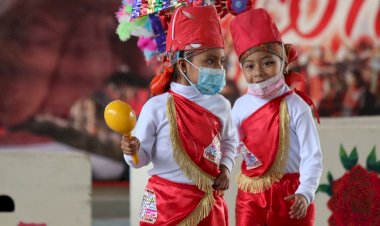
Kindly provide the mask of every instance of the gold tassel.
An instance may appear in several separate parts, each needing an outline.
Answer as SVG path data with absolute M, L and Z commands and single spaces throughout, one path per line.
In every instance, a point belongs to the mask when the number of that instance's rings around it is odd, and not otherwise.
M 167 105 L 167 112 L 168 118 L 170 125 L 170 134 L 173 151 L 173 156 L 175 160 L 179 166 L 181 170 L 190 180 L 194 182 L 199 189 L 205 192 L 205 195 L 200 202 L 194 211 L 182 221 L 179 225 L 190 226 L 196 225 L 203 219 L 208 216 L 213 206 L 215 201 L 213 195 L 213 191 L 212 184 L 214 177 L 207 174 L 194 163 L 187 154 L 183 147 L 178 131 L 176 116 L 176 112 L 174 100 L 172 95 L 169 95 Z
M 280 181 L 284 174 L 288 158 L 289 146 L 289 128 L 290 118 L 288 112 L 287 104 L 285 98 L 281 101 L 280 108 L 280 115 L 279 148 L 275 159 L 273 164 L 270 169 L 261 176 L 257 177 L 250 177 L 243 175 L 245 174 L 240 173 L 237 178 L 238 185 L 240 189 L 246 192 L 255 193 L 261 193 L 268 189 L 275 183 Z

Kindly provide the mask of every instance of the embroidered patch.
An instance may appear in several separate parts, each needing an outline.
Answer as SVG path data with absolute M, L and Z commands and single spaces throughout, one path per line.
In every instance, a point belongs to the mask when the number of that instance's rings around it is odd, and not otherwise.
M 246 164 L 246 169 L 248 170 L 256 168 L 262 165 L 262 162 L 253 154 L 249 151 L 243 142 L 240 142 L 239 149 L 241 153 Z
M 140 215 L 140 221 L 141 221 L 153 224 L 156 222 L 158 213 L 156 205 L 156 196 L 153 190 L 147 189 L 145 189 L 145 190 L 142 203 L 141 205 L 140 212 L 139 217 Z
M 204 150 L 203 156 L 208 160 L 216 164 L 217 165 L 219 165 L 222 155 L 220 145 L 221 147 L 220 140 L 220 136 L 219 134 L 215 136 L 211 144 L 206 148 Z

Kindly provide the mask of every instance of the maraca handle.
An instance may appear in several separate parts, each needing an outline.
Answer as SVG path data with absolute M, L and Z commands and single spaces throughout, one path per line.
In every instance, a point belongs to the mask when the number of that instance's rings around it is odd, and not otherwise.
M 133 162 L 136 166 L 139 162 L 137 153 L 134 153 L 132 156 L 132 157 Z
M 132 156 L 132 158 L 134 165 L 136 165 L 140 162 L 139 161 L 137 153 L 134 153 Z M 131 134 L 129 133 L 127 133 L 123 134 L 129 138 L 131 138 Z

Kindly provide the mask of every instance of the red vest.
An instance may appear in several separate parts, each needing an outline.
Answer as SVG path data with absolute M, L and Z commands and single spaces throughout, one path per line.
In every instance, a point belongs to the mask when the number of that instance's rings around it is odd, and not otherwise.
M 194 208 L 190 214 L 179 225 L 196 225 L 209 215 L 215 204 L 212 185 L 215 177 L 220 173 L 219 168 L 219 164 L 222 156 L 220 148 L 220 136 L 221 124 L 219 119 L 213 114 L 206 109 L 198 105 L 184 97 L 174 92 L 170 91 L 167 103 L 167 114 L 170 125 L 170 135 L 173 153 L 174 158 L 181 170 L 204 194 L 202 198 Z
M 276 157 L 278 150 L 280 139 L 279 140 L 280 126 L 280 104 L 283 99 L 293 92 L 288 92 L 270 101 L 252 114 L 244 120 L 241 127 L 242 133 L 242 141 L 250 153 L 252 153 L 262 165 L 253 168 L 247 167 L 247 161 L 243 161 L 242 168 L 242 172 L 246 175 L 251 177 L 263 175 L 272 165 Z
M 270 101 L 253 113 L 243 121 L 241 127 L 242 135 L 240 149 L 243 155 L 244 160 L 241 167 L 242 174 L 239 175 L 238 180 L 239 188 L 253 193 L 262 192 L 271 186 L 275 182 L 279 181 L 283 175 L 284 170 L 286 166 L 289 147 L 289 134 L 288 132 L 290 119 L 287 109 L 287 105 L 285 97 L 293 93 L 295 91 L 290 91 Z
M 173 98 L 175 106 L 177 129 L 181 144 L 183 149 L 191 160 L 195 164 L 203 171 L 211 176 L 216 177 L 219 173 L 219 163 L 221 159 L 220 140 L 220 135 L 221 125 L 220 121 L 213 113 L 178 94 L 170 91 L 170 94 Z

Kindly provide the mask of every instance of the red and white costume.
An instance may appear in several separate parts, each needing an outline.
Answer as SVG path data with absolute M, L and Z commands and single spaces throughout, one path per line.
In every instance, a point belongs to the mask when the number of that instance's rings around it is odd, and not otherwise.
M 238 129 L 241 143 L 240 150 L 244 159 L 241 168 L 241 173 L 238 178 L 238 184 L 239 188 L 236 203 L 236 221 L 238 226 L 257 225 L 313 225 L 315 214 L 313 201 L 322 171 L 322 157 L 319 139 L 308 100 L 305 96 L 290 89 L 285 83 L 277 92 L 265 98 L 252 95 L 247 93 L 236 101 L 232 111 L 233 120 Z M 254 9 L 243 13 L 235 17 L 231 24 L 231 30 L 236 52 L 239 58 L 246 57 L 256 51 L 267 51 L 277 55 L 282 52 L 276 49 L 282 41 L 279 31 L 265 10 L 261 9 Z M 292 194 L 303 194 L 310 204 L 305 218 L 299 220 L 290 218 L 289 213 L 292 202 L 283 199 Z M 284 60 L 288 63 L 289 55 Z
M 134 135 L 140 140 L 141 146 L 138 153 L 139 161 L 138 165 L 134 165 L 130 156 L 124 155 L 126 161 L 131 167 L 138 168 L 153 163 L 153 169 L 149 171 L 151 177 L 146 188 L 140 212 L 140 225 L 208 225 L 228 225 L 228 211 L 223 197 L 216 195 L 212 188 L 213 180 L 219 173 L 219 167 L 221 163 L 231 171 L 234 164 L 234 159 L 236 154 L 237 134 L 231 118 L 231 107 L 229 102 L 219 94 L 208 96 L 199 94 L 193 87 L 172 82 L 168 84 L 167 74 L 161 74 L 153 80 L 154 93 L 162 93 L 151 98 L 144 106 L 140 114 Z M 195 46 L 201 49 L 224 47 L 218 18 L 215 9 L 211 7 L 205 6 L 201 7 L 180 7 L 173 14 L 172 21 L 169 26 L 167 40 L 167 51 L 190 50 Z M 214 36 L 204 35 L 208 32 Z M 157 86 L 163 88 L 157 90 Z M 169 90 L 164 89 L 169 86 Z

